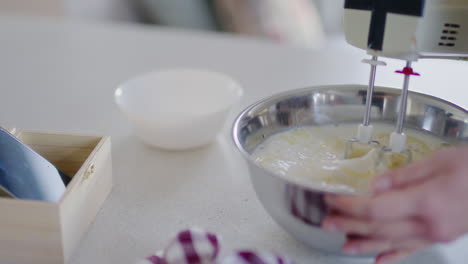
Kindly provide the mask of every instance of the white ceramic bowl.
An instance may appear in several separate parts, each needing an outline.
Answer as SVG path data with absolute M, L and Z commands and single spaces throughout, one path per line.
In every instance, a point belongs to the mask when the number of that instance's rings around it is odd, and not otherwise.
M 115 102 L 130 122 L 139 138 L 148 144 L 156 147 L 173 150 L 189 149 L 205 145 L 213 141 L 223 126 L 227 115 L 229 111 L 242 95 L 243 91 L 240 85 L 230 77 L 220 73 L 206 70 L 194 69 L 171 69 L 162 71 L 156 71 L 132 79 L 120 85 L 115 92 Z

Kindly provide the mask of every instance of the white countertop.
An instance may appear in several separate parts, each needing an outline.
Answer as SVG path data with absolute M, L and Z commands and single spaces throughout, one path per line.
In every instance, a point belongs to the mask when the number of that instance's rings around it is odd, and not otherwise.
M 322 50 L 312 51 L 228 36 L 179 32 L 147 26 L 90 24 L 34 18 L 2 16 L 0 22 L 0 124 L 28 129 L 112 135 L 114 189 L 71 259 L 71 264 L 106 263 L 132 263 L 163 247 L 174 233 L 186 227 L 197 226 L 208 229 L 222 236 L 222 253 L 226 254 L 235 248 L 254 248 L 277 251 L 288 255 L 300 263 L 332 264 L 369 262 L 332 257 L 304 247 L 279 227 L 264 210 L 256 198 L 250 183 L 246 165 L 231 143 L 229 129 L 234 116 L 244 107 L 258 99 L 279 91 L 313 85 L 326 84 L 367 83 L 369 67 L 359 62 L 366 55 L 361 51 L 348 46 L 339 38 Z M 215 144 L 202 149 L 186 152 L 163 152 L 144 146 L 133 136 L 129 127 L 113 103 L 113 91 L 119 83 L 139 73 L 174 66 L 187 66 L 214 69 L 232 75 L 245 87 L 245 97 L 234 110 L 223 133 Z M 464 107 L 468 107 L 468 62 L 442 61 L 425 61 L 414 64 L 415 70 L 423 75 L 411 80 L 411 89 L 444 98 Z M 461 264 L 468 259 L 468 239 L 463 239 L 453 245 L 431 250 L 412 258 L 407 263 L 441 264 L 446 263 Z M 378 71 L 377 85 L 401 86 L 402 77 L 391 72 L 403 67 L 403 62 L 391 61 L 387 67 Z

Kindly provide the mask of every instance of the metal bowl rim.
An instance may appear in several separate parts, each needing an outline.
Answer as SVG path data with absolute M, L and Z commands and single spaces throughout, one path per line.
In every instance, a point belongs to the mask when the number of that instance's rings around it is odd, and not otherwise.
M 335 192 L 319 189 L 299 180 L 292 178 L 288 178 L 266 169 L 260 166 L 252 159 L 250 154 L 243 148 L 237 136 L 237 132 L 239 129 L 240 123 L 242 119 L 246 114 L 259 106 L 269 102 L 293 95 L 299 95 L 305 92 L 320 91 L 329 91 L 332 89 L 346 89 L 353 90 L 357 88 L 367 89 L 367 85 L 351 84 L 342 84 L 338 85 L 328 85 L 312 86 L 280 92 L 259 100 L 251 104 L 238 114 L 232 126 L 231 135 L 237 149 L 248 162 L 255 167 L 268 172 L 270 176 L 278 178 L 287 182 L 287 183 L 297 185 L 310 191 L 327 194 L 337 194 L 341 192 Z M 428 98 L 428 99 L 445 104 L 461 111 L 466 115 L 468 115 L 468 110 L 449 101 L 430 95 L 418 92 L 410 91 L 409 94 Z M 402 89 L 380 86 L 376 86 L 374 91 L 381 91 L 396 94 L 395 92 Z

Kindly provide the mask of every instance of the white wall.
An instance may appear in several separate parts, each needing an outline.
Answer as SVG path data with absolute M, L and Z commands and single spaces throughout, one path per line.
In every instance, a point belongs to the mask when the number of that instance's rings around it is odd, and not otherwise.
M 145 3 L 147 7 L 151 1 L 160 2 L 158 4 L 160 7 L 162 2 L 171 2 L 167 0 L 163 1 L 153 0 L 0 0 L 0 12 L 9 12 L 29 14 L 59 16 L 66 16 L 79 19 L 104 20 L 117 21 L 139 21 L 138 4 Z M 323 22 L 323 26 L 326 33 L 336 33 L 342 31 L 341 17 L 343 12 L 344 0 L 310 0 L 314 2 L 318 9 Z M 155 10 L 149 13 L 156 13 Z M 185 0 L 189 2 L 194 0 Z M 153 6 L 157 6 L 155 3 Z
M 342 18 L 344 6 L 344 0 L 313 0 L 319 10 L 322 19 L 322 23 L 324 30 L 328 33 L 335 33 L 342 32 Z
M 136 0 L 66 0 L 61 0 L 64 1 L 65 10 L 65 14 L 70 17 L 84 19 L 100 20 L 123 21 L 138 21 L 139 19 L 137 15 L 136 8 Z
M 119 21 L 139 21 L 136 9 L 136 3 L 140 0 L 0 0 L 0 13 L 7 13 L 32 15 L 55 16 L 65 16 L 80 19 L 104 20 Z
M 57 16 L 63 16 L 63 0 L 0 0 L 0 13 L 10 13 L 29 14 L 34 15 Z

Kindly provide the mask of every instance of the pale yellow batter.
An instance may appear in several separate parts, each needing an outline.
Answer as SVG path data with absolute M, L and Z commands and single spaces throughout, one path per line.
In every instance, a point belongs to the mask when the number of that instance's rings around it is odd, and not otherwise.
M 256 163 L 265 168 L 283 176 L 292 177 L 323 190 L 353 193 L 360 193 L 366 191 L 373 176 L 385 169 L 379 161 L 379 148 L 373 150 L 364 157 L 348 160 L 343 159 L 346 141 L 355 134 L 357 125 L 349 124 L 336 126 L 312 126 L 293 129 L 270 137 L 256 149 L 252 155 Z M 407 130 L 407 146 L 412 154 L 413 162 L 448 144 L 437 138 L 414 130 Z M 389 134 L 394 130 L 393 126 L 381 124 L 376 124 L 374 128 L 375 139 L 383 145 L 388 145 Z

